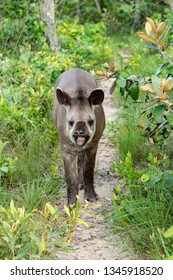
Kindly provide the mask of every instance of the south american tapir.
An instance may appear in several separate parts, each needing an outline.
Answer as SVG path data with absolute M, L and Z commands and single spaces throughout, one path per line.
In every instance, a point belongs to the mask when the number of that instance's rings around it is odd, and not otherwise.
M 98 196 L 95 191 L 93 183 L 94 177 L 94 170 L 97 150 L 98 148 L 98 143 L 105 127 L 105 116 L 102 104 L 104 99 L 104 93 L 102 89 L 97 87 L 97 84 L 95 80 L 87 71 L 77 68 L 63 72 L 58 78 L 55 87 L 54 96 L 53 115 L 53 119 L 58 131 L 59 135 L 63 159 L 64 165 L 65 175 L 67 186 L 67 197 L 69 206 L 75 205 L 76 201 L 76 197 L 78 194 L 79 188 L 84 188 L 84 198 L 89 201 L 93 201 L 98 199 Z

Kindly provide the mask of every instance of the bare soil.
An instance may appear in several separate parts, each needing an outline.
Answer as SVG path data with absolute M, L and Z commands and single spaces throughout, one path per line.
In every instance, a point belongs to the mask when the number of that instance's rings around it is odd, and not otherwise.
M 121 234 L 116 233 L 116 234 L 111 233 L 111 227 L 105 220 L 104 213 L 111 215 L 111 206 L 114 188 L 120 183 L 113 172 L 111 172 L 112 168 L 112 163 L 115 158 L 115 149 L 104 134 L 101 140 L 100 140 L 96 163 L 95 185 L 95 189 L 99 197 L 99 201 L 95 203 L 90 203 L 88 208 L 82 212 L 80 218 L 86 222 L 89 227 L 86 227 L 79 225 L 73 233 L 72 237 L 72 241 L 70 245 L 70 252 L 57 252 L 57 259 L 72 260 L 127 260 L 136 259 L 133 249 L 128 247 L 125 243 Z M 105 93 L 104 108 L 107 121 L 111 119 L 116 119 L 118 115 L 118 110 L 117 110 L 113 100 L 113 96 L 109 93 L 112 82 L 113 81 L 104 79 L 99 81 L 99 86 L 103 89 Z M 83 200 L 83 192 L 81 189 L 80 194 L 80 199 Z

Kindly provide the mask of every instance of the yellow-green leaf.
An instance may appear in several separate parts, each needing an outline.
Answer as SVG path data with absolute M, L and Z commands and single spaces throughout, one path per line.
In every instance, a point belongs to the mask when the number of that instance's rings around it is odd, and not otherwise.
M 17 210 L 14 205 L 14 201 L 12 200 L 11 199 L 10 205 L 11 213 L 14 219 L 17 220 L 18 220 L 19 216 L 17 212 Z
M 44 215 L 46 219 L 50 213 L 53 217 L 54 216 L 56 215 L 56 210 L 50 203 L 46 203 L 45 207 L 44 208 Z
M 141 177 L 141 181 L 144 182 L 150 181 L 149 180 L 150 178 L 148 174 L 143 174 Z
M 88 224 L 81 219 L 79 218 L 76 219 L 77 224 L 83 225 L 84 226 L 88 228 L 90 226 Z
M 164 233 L 164 237 L 167 238 L 173 237 L 173 226 L 172 226 Z
M 0 138 L 0 152 L 1 154 L 4 146 L 2 140 Z
M 47 252 L 46 245 L 45 241 L 44 234 L 42 234 L 42 252 L 45 253 Z
M 64 206 L 64 210 L 68 217 L 71 217 L 70 211 L 68 207 L 66 206 Z

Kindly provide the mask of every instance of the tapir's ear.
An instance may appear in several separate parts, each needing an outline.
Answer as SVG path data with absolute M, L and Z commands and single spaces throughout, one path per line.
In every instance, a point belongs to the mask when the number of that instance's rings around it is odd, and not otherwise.
M 94 105 L 97 106 L 101 105 L 104 99 L 104 93 L 102 89 L 98 88 L 97 88 L 93 90 L 88 98 L 89 102 Z
M 57 89 L 56 87 L 56 94 L 58 101 L 60 105 L 64 105 L 66 106 L 71 104 L 71 98 L 66 92 L 62 91 L 62 89 L 58 87 Z

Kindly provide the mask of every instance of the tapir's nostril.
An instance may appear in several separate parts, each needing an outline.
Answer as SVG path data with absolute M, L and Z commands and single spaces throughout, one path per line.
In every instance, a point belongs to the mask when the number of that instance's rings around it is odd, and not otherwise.
M 84 131 L 82 130 L 76 130 L 73 135 L 76 136 L 80 136 L 84 135 Z

